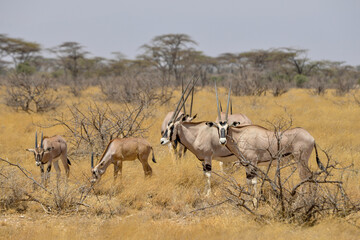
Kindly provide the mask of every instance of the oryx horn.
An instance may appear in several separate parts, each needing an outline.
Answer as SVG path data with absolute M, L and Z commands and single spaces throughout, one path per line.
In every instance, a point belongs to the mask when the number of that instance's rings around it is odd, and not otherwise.
M 232 99 L 230 99 L 230 114 L 232 115 L 233 114 L 232 105 Z
M 189 83 L 188 83 L 186 88 L 184 92 L 183 90 L 182 96 L 180 98 L 180 100 L 179 100 L 174 112 L 171 118 L 170 122 L 171 122 L 176 118 L 178 109 L 182 99 L 183 99 L 183 97 L 189 86 L 190 86 L 191 81 L 190 79 Z
M 95 168 L 94 167 L 94 152 L 92 152 L 91 157 L 91 169 Z
M 190 110 L 190 118 L 192 115 L 192 109 L 193 105 L 194 91 L 195 88 L 193 86 L 192 93 L 191 101 Z
M 38 146 L 37 143 L 37 132 L 36 130 L 35 137 L 35 148 L 36 150 Z
M 226 122 L 228 119 L 228 115 L 229 105 L 231 93 L 231 83 L 230 86 L 229 91 L 227 104 L 226 115 L 226 120 L 225 118 Z
M 183 79 L 182 80 L 181 84 L 182 90 L 182 92 L 184 92 Z M 186 108 L 184 103 L 183 108 L 184 114 L 186 114 Z M 185 100 L 183 98 L 182 96 L 182 100 Z
M 43 148 L 43 131 L 41 134 L 41 139 L 40 148 Z
M 215 85 L 216 99 L 217 103 L 218 117 L 219 121 L 221 121 L 221 116 L 219 103 L 218 94 L 216 83 L 216 82 L 215 80 Z
M 183 102 L 182 101 L 182 105 L 183 105 L 184 105 L 189 96 L 192 91 L 192 90 L 195 86 L 196 83 L 198 79 L 197 77 L 193 83 L 192 89 L 188 92 Z M 179 112 L 182 107 L 183 106 L 181 106 L 177 111 L 175 116 L 177 116 Z

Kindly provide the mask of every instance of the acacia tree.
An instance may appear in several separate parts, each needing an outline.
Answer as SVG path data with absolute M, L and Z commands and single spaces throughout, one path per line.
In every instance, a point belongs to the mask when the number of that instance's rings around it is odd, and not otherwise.
M 188 52 L 194 49 L 190 47 L 197 44 L 191 37 L 185 34 L 167 34 L 154 37 L 150 43 L 151 44 L 146 44 L 141 47 L 145 51 L 144 54 L 140 55 L 139 58 L 147 61 L 154 65 L 162 74 L 162 86 L 164 87 L 169 86 L 170 82 L 172 76 L 174 76 L 176 85 L 179 85 L 181 82 L 181 72 L 183 69 L 182 62 L 184 58 L 188 57 Z
M 66 76 L 70 74 L 72 82 L 72 91 L 74 95 L 78 95 L 80 86 L 78 77 L 80 76 L 82 69 L 80 61 L 83 60 L 88 52 L 83 49 L 83 46 L 76 42 L 65 42 L 49 50 L 51 52 L 57 55 L 64 70 Z
M 25 41 L 21 39 L 17 38 L 10 38 L 3 34 L 1 34 L 0 37 L 0 57 L 8 56 L 12 58 L 15 67 L 16 67 L 20 64 L 22 64 L 28 62 L 28 63 L 32 61 L 36 55 L 40 52 L 41 48 L 39 44 L 38 43 Z

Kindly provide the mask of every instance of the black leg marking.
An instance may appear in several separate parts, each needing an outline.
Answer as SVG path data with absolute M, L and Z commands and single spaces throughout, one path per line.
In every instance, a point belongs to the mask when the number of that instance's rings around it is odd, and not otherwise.
M 51 166 L 50 164 L 47 168 L 47 172 L 50 172 L 51 170 Z
M 203 162 L 203 171 L 206 172 L 211 171 L 212 170 L 212 166 L 209 164 L 204 164 Z
M 256 177 L 256 171 L 253 169 L 251 169 L 250 172 L 246 172 L 246 178 L 249 180 L 254 179 L 252 178 Z

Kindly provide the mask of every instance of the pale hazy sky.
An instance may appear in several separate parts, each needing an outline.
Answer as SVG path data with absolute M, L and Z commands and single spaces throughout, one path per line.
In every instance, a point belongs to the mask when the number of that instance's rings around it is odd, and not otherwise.
M 143 52 L 138 48 L 158 35 L 173 33 L 184 33 L 189 35 L 198 43 L 197 50 L 203 51 L 206 55 L 217 56 L 222 53 L 229 52 L 237 53 L 257 49 L 267 49 L 277 47 L 294 47 L 308 49 L 310 58 L 314 60 L 323 60 L 344 61 L 352 65 L 360 65 L 360 0 L 247 0 L 180 0 L 176 1 L 166 0 L 101 0 L 97 1 L 83 0 L 0 0 L 0 32 L 9 36 L 39 43 L 45 48 L 53 47 L 67 41 L 76 41 L 83 45 L 93 56 L 112 57 L 111 52 L 118 51 L 133 59 L 137 55 Z

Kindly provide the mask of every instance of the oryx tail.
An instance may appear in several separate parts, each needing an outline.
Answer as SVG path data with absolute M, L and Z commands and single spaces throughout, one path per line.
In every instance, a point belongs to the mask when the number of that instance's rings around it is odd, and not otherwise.
M 152 147 L 151 146 L 152 156 L 152 160 L 155 164 L 156 162 L 154 154 L 154 151 Z
M 316 143 L 314 141 L 314 146 L 316 157 L 316 161 L 318 166 L 322 171 L 326 171 L 325 167 L 324 166 L 320 160 L 318 154 Z

